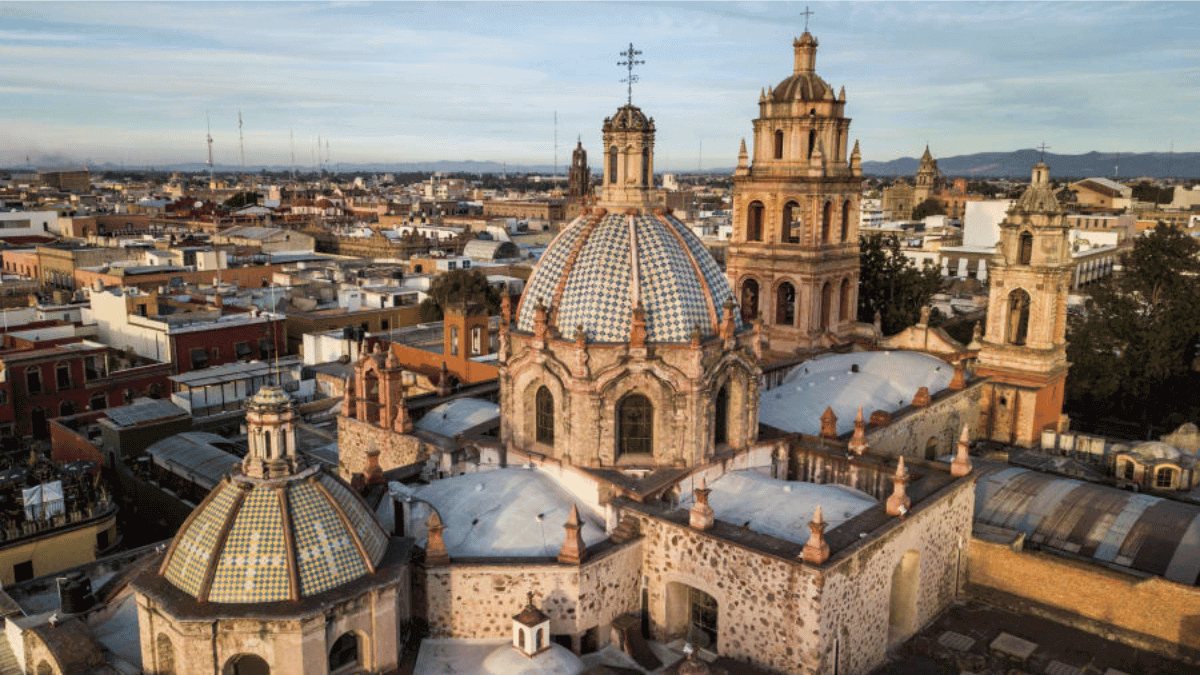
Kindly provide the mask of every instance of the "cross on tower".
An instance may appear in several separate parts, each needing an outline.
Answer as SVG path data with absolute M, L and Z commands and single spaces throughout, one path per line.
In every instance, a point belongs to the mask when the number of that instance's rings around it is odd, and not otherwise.
M 1052 146 L 1047 146 L 1043 140 L 1042 145 L 1037 148 L 1041 151 L 1041 157 L 1040 161 L 1044 163 L 1045 151 Z
M 806 11 L 799 13 L 805 17 L 805 32 L 808 32 L 809 26 L 808 28 L 809 17 L 814 13 L 810 10 L 807 4 L 805 10 Z
M 639 50 L 635 50 L 631 42 L 627 50 L 620 53 L 621 56 L 625 57 L 624 61 L 618 62 L 618 66 L 627 66 L 628 76 L 620 81 L 628 84 L 628 99 L 627 103 L 631 106 L 632 96 L 632 84 L 638 82 L 638 77 L 632 73 L 634 66 L 644 64 L 644 60 L 636 60 L 635 57 L 643 53 Z

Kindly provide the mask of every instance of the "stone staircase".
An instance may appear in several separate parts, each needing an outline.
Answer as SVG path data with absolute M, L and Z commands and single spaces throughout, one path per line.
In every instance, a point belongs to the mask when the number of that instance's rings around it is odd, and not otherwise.
M 621 544 L 640 537 L 640 527 L 637 519 L 628 515 L 624 515 L 621 519 L 616 527 L 609 537 L 610 541 L 617 544 Z

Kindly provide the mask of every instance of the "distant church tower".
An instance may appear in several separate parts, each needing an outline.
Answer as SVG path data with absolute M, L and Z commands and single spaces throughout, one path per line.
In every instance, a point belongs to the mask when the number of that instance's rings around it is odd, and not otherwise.
M 568 178 L 568 199 L 574 202 L 581 202 L 589 196 L 591 178 L 587 160 L 587 154 L 580 139 L 572 156 L 572 163 Z
M 794 42 L 794 74 L 760 95 L 758 118 L 754 120 L 753 162 L 749 161 L 744 140 L 734 177 L 733 236 L 727 254 L 727 275 L 741 306 L 743 322 L 761 314 L 773 351 L 805 350 L 827 346 L 846 337 L 856 319 L 859 272 L 858 205 L 861 189 L 861 159 L 857 142 L 851 155 L 847 151 L 850 119 L 845 117 L 845 89 L 835 96 L 833 88 L 815 73 L 816 39 L 807 31 Z
M 1071 267 L 1068 226 L 1049 182 L 1047 165 L 1040 162 L 1033 167 L 1031 185 L 1009 211 L 1001 226 L 1000 242 L 990 264 L 990 290 L 986 330 L 979 355 L 977 373 L 993 380 L 981 398 L 980 433 L 985 438 L 1028 447 L 1039 441 L 1042 429 L 1056 426 L 1061 413 L 1068 365 L 1066 354 L 1066 308 Z

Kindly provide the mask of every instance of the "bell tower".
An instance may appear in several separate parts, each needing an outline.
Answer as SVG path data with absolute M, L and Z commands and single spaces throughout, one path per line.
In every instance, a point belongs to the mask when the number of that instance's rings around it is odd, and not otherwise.
M 740 306 L 744 323 L 760 315 L 773 350 L 787 352 L 816 349 L 839 342 L 849 333 L 856 319 L 859 266 L 858 205 L 861 192 L 861 158 L 857 144 L 848 152 L 850 119 L 845 116 L 846 96 L 844 88 L 838 93 L 814 72 L 818 40 L 807 32 L 793 42 L 794 72 L 776 86 L 760 93 L 758 118 L 753 121 L 754 137 L 752 158 L 743 141 L 733 181 L 733 235 L 727 255 L 727 274 Z
M 1068 224 L 1049 182 L 1049 167 L 1041 161 L 1033 167 L 1031 183 L 1000 225 L 1000 241 L 990 263 L 990 292 L 986 327 L 976 373 L 992 379 L 981 398 L 980 434 L 987 439 L 1028 447 L 1039 441 L 1042 429 L 1057 426 L 1061 414 L 1068 364 L 1066 356 L 1066 311 L 1071 263 Z
M 245 403 L 249 448 L 242 465 L 242 474 L 255 478 L 270 479 L 283 477 L 294 473 L 303 467 L 303 461 L 297 453 L 295 432 L 296 410 L 292 398 L 277 385 L 265 385 Z

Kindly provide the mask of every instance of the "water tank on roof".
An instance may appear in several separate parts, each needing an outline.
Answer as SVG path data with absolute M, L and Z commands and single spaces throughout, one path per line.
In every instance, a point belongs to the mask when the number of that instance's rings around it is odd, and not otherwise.
M 80 571 L 57 579 L 60 599 L 61 614 L 70 615 L 83 613 L 92 607 L 95 603 L 90 579 Z

